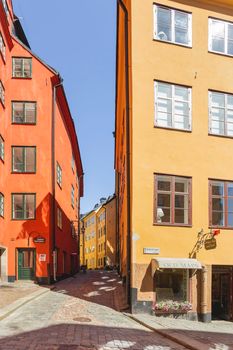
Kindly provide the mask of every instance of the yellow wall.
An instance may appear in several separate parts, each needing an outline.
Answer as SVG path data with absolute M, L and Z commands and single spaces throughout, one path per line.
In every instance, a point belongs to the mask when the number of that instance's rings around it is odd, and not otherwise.
M 105 223 L 106 215 L 106 210 L 104 206 L 98 210 L 96 217 L 97 227 L 97 248 L 96 246 L 97 252 L 97 265 L 99 268 L 103 268 L 105 263 L 106 249 L 106 233 L 105 235 L 106 229 L 106 221 Z
M 228 93 L 233 93 L 233 58 L 208 52 L 208 17 L 214 17 L 233 22 L 233 10 L 232 1 L 182 1 L 160 0 L 155 3 L 191 12 L 192 16 L 192 36 L 193 42 L 192 49 L 159 41 L 153 40 L 153 0 L 133 0 L 129 12 L 131 45 L 129 49 L 130 79 L 130 90 L 132 97 L 130 108 L 132 112 L 131 131 L 132 144 L 131 151 L 132 168 L 131 183 L 132 187 L 131 204 L 132 225 L 131 232 L 131 287 L 139 289 L 143 295 L 142 300 L 152 298 L 145 295 L 154 288 L 150 281 L 145 279 L 145 272 L 151 261 L 152 256 L 143 254 L 143 247 L 155 247 L 160 248 L 160 257 L 172 257 L 183 258 L 188 257 L 197 240 L 198 233 L 202 228 L 206 234 L 209 230 L 209 204 L 208 179 L 212 178 L 233 181 L 232 153 L 233 147 L 233 139 L 228 137 L 208 136 L 208 90 L 216 90 Z M 157 226 L 153 225 L 154 187 L 154 173 L 192 177 L 192 227 Z M 174 130 L 159 129 L 154 127 L 154 80 L 158 80 L 192 87 L 192 132 L 185 132 Z M 123 165 L 124 148 L 120 146 L 123 130 L 120 126 L 123 119 L 125 106 L 124 81 L 125 72 L 124 63 L 123 14 L 120 9 L 118 28 L 118 77 L 116 127 L 116 170 L 121 174 Z M 217 248 L 212 250 L 201 249 L 196 258 L 204 264 L 233 265 L 232 251 L 233 241 L 232 230 L 221 230 L 221 234 L 217 238 Z M 125 245 L 126 239 L 120 224 L 126 220 L 126 209 L 119 216 L 119 230 L 121 245 Z M 119 202 L 125 200 L 125 193 L 118 187 Z M 126 259 L 127 252 L 121 248 L 121 261 Z M 143 282 L 147 287 L 143 288 Z
M 97 267 L 96 262 L 96 217 L 95 212 L 91 212 L 81 220 L 84 224 L 85 229 L 84 238 L 84 264 L 88 266 L 86 267 L 89 269 L 94 269 Z M 83 247 L 80 246 L 80 255 L 83 248 Z M 92 219 L 93 221 L 92 223 L 88 225 L 88 222 L 91 222 Z M 81 226 L 82 228 L 82 223 Z

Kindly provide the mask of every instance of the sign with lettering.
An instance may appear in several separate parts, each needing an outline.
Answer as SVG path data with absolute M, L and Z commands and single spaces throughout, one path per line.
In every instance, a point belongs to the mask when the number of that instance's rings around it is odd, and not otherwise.
M 46 261 L 46 254 L 39 254 L 39 261 Z
M 150 254 L 155 255 L 160 254 L 160 248 L 146 247 L 147 248 L 143 248 L 143 253 L 146 254 Z
M 34 243 L 45 243 L 46 239 L 45 238 L 41 236 L 38 236 L 33 239 Z
M 217 243 L 215 238 L 210 238 L 212 239 L 207 239 L 204 244 L 205 245 L 205 249 L 208 250 L 215 249 L 217 247 Z

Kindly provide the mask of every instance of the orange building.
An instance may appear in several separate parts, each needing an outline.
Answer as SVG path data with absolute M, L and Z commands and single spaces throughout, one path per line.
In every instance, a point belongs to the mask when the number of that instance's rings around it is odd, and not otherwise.
M 209 321 L 214 318 L 233 320 L 233 259 L 232 255 L 233 235 L 233 170 L 232 166 L 233 128 L 233 5 L 231 0 L 157 0 L 118 0 L 117 43 L 116 125 L 115 162 L 120 261 L 120 270 L 125 282 L 130 303 L 133 312 L 177 313 L 184 313 L 188 318 Z
M 79 261 L 78 253 L 79 205 L 80 198 L 83 194 L 83 172 L 81 158 L 74 123 L 71 115 L 60 75 L 33 53 L 31 49 L 18 19 L 14 14 L 11 1 L 0 1 L 0 59 L 1 63 L 0 78 L 0 112 L 1 116 L 0 129 L 0 279 L 10 281 L 21 279 L 35 280 L 41 283 L 46 283 L 78 271 Z

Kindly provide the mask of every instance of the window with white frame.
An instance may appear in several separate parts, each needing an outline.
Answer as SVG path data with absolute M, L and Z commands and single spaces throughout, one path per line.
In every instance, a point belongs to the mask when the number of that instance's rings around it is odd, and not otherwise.
M 71 185 L 71 205 L 74 209 L 75 203 L 75 192 L 74 187 L 75 186 Z
M 5 151 L 4 150 L 4 141 L 1 135 L 0 136 L 0 159 L 3 160 L 4 160 Z
M 211 18 L 209 18 L 209 50 L 214 52 L 228 55 L 233 56 L 233 23 Z
M 183 130 L 191 131 L 191 120 L 192 116 L 191 99 L 191 88 L 179 85 L 178 85 L 156 81 L 154 82 L 155 98 L 155 126 Z
M 0 52 L 1 52 L 4 59 L 5 59 L 6 49 L 6 48 L 3 38 L 2 34 L 0 32 Z
M 27 57 L 14 57 L 12 58 L 13 70 L 13 77 L 16 78 L 31 78 L 32 76 L 32 59 Z
M 188 46 L 192 46 L 192 14 L 179 10 L 159 5 L 154 5 L 154 39 L 160 40 L 162 41 L 175 43 L 181 45 Z
M 56 171 L 57 175 L 56 173 L 57 177 L 57 182 L 60 187 L 62 187 L 62 169 L 58 162 L 57 161 L 57 166 Z
M 3 105 L 5 104 L 5 90 L 1 81 L 0 82 L 0 99 Z
M 62 212 L 60 208 L 58 206 L 57 209 L 57 225 L 61 230 L 62 228 Z
M 0 194 L 0 216 L 3 217 L 4 217 L 4 196 L 1 192 Z
M 233 137 L 233 94 L 229 94 L 211 91 L 209 91 L 209 133 L 212 134 Z

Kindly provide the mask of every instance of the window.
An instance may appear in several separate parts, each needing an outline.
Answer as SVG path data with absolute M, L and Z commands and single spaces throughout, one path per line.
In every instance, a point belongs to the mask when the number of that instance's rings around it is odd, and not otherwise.
M 0 216 L 3 217 L 4 217 L 4 196 L 1 192 L 0 194 Z
M 233 95 L 224 93 L 210 91 L 209 94 L 209 133 L 219 135 L 229 136 L 233 137 Z
M 16 124 L 35 124 L 36 122 L 36 111 L 37 109 L 36 102 L 23 102 L 17 101 L 19 102 L 12 102 L 12 122 Z
M 60 187 L 62 186 L 62 169 L 57 161 L 57 182 Z
M 228 55 L 233 56 L 233 23 L 228 22 L 220 20 L 209 18 L 209 50 L 213 52 L 224 54 Z
M 155 275 L 156 295 L 156 301 L 159 302 L 163 301 L 170 300 L 181 302 L 188 301 L 188 270 L 182 269 L 174 271 L 170 269 L 166 269 L 162 272 L 157 271 Z
M 0 32 L 0 52 L 1 52 L 4 59 L 5 59 L 6 49 L 6 48 L 3 38 L 2 34 Z
M 210 194 L 209 198 L 210 202 L 209 204 L 210 210 L 210 226 L 215 227 L 233 227 L 233 182 L 221 181 L 210 180 L 209 184 L 210 188 Z
M 18 193 L 16 194 L 12 194 L 12 219 L 15 220 L 24 220 L 35 219 L 36 201 L 36 194 L 24 194 Z
M 75 168 L 75 161 L 74 156 L 72 153 L 71 165 L 73 172 Z
M 0 136 L 0 159 L 3 160 L 4 160 L 5 153 L 4 146 L 4 141 L 1 135 Z
M 162 82 L 155 81 L 154 85 L 155 95 L 155 126 L 175 129 L 191 131 L 191 88 L 186 87 Z
M 4 0 L 2 1 L 3 5 L 7 18 L 8 18 L 9 14 L 9 10 L 7 2 L 7 0 Z
M 75 205 L 74 201 L 75 201 L 74 197 L 75 193 L 73 192 L 75 192 L 74 187 L 75 186 L 71 185 L 71 204 L 74 209 L 74 203 Z
M 32 76 L 32 59 L 30 58 L 19 58 L 15 57 L 14 59 L 13 57 L 13 77 L 22 78 L 31 78 Z
M 62 228 L 62 212 L 60 208 L 58 206 L 57 211 L 57 225 L 61 230 Z
M 162 41 L 174 43 L 181 45 L 188 46 L 192 47 L 192 15 L 189 13 L 183 11 L 177 10 L 162 6 L 154 5 L 154 38 Z
M 5 104 L 5 91 L 2 83 L 0 80 L 0 99 L 3 105 Z
M 183 225 L 191 225 L 191 178 L 181 177 L 166 175 L 161 175 L 157 174 L 159 175 L 155 175 L 155 205 L 154 222 L 157 224 L 170 224 L 182 226 Z
M 12 149 L 12 172 L 19 173 L 35 173 L 36 171 L 36 147 L 18 146 L 13 146 Z

